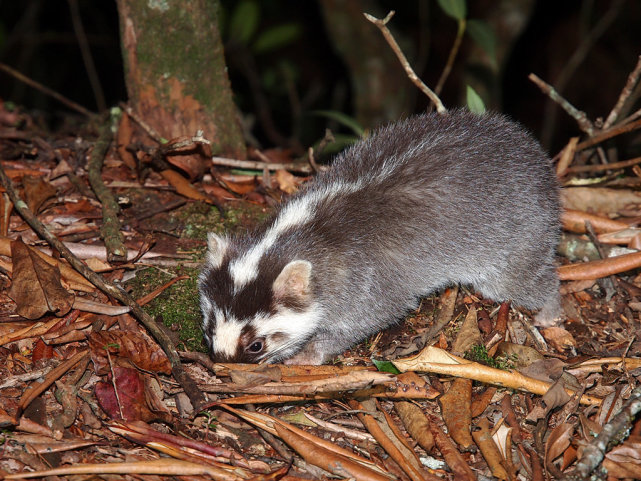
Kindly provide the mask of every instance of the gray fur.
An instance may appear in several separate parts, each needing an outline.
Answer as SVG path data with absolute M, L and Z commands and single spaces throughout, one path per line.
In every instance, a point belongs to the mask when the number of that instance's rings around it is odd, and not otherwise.
M 397 322 L 422 297 L 453 283 L 469 284 L 486 297 L 498 301 L 509 300 L 527 309 L 540 309 L 539 324 L 551 324 L 559 314 L 559 286 L 554 257 L 560 234 L 559 211 L 559 189 L 551 162 L 538 143 L 517 124 L 498 114 L 477 115 L 458 109 L 444 116 L 424 114 L 383 127 L 337 156 L 331 168 L 287 201 L 267 224 L 248 236 L 218 242 L 210 238 L 210 245 L 221 250 L 211 253 L 201 276 L 200 293 L 208 299 L 200 304 L 208 311 L 214 306 L 224 313 L 224 321 L 205 311 L 204 331 L 211 347 L 220 323 L 233 318 L 247 326 L 235 352 L 221 357 L 235 361 L 321 363 L 373 334 Z M 307 207 L 309 212 L 279 233 L 257 263 L 257 275 L 234 287 L 229 265 L 253 248 L 277 224 L 284 208 L 296 202 Z M 297 260 L 311 262 L 310 296 L 273 299 L 273 283 L 289 262 Z M 292 328 L 264 340 L 263 352 L 256 356 L 248 350 L 262 320 L 283 312 L 292 319 Z M 310 323 L 303 335 L 296 317 Z M 283 343 L 288 338 L 288 345 L 270 353 Z

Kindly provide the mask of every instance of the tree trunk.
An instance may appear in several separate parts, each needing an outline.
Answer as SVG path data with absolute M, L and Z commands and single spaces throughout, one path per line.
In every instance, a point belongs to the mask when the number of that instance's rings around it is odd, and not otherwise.
M 147 2 L 132 0 L 117 0 L 119 15 L 126 84 L 130 103 L 135 112 L 166 139 L 182 136 L 194 136 L 198 130 L 202 130 L 206 138 L 212 142 L 212 149 L 215 154 L 238 158 L 245 158 L 245 149 L 239 115 L 232 98 L 230 83 L 228 79 L 218 24 L 219 0 L 185 0 L 178 2 Z

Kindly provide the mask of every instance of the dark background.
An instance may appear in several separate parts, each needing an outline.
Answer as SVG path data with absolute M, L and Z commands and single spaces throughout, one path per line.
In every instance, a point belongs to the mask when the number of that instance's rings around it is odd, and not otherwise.
M 541 139 L 545 112 L 545 96 L 526 78 L 530 72 L 553 84 L 573 53 L 584 44 L 588 28 L 596 23 L 614 2 L 567 0 L 560 2 L 532 1 L 533 8 L 525 29 L 510 47 L 510 52 L 498 76 L 495 92 L 486 102 L 490 108 L 504 111 L 527 125 Z M 256 71 L 263 81 L 276 123 L 285 131 L 290 130 L 287 93 L 268 77 L 271 68 L 284 61 L 294 69 L 295 89 L 308 110 L 333 110 L 352 114 L 349 72 L 335 52 L 327 35 L 319 4 L 311 1 L 276 0 L 261 3 L 260 30 L 279 23 L 292 22 L 301 26 L 301 35 L 298 40 L 275 51 L 255 57 Z M 1 0 L 0 5 L 0 61 L 92 110 L 97 109 L 71 22 L 68 2 L 60 0 Z M 567 83 L 563 95 L 592 119 L 606 116 L 614 104 L 641 51 L 641 1 L 622 1 L 616 19 L 588 50 L 587 54 Z M 456 33 L 456 22 L 442 12 L 434 0 L 408 0 L 403 2 L 381 1 L 376 3 L 383 15 L 391 8 L 397 9 L 392 24 L 411 63 L 420 67 L 419 76 L 430 86 L 434 86 L 443 68 Z M 108 105 L 126 100 L 118 35 L 118 19 L 115 1 L 79 0 L 81 16 Z M 0 71 L 0 100 L 12 102 L 36 114 L 51 128 L 59 128 L 70 113 L 65 107 Z M 473 68 L 474 47 L 466 36 L 453 71 L 441 96 L 447 107 L 465 104 L 465 79 Z M 255 110 L 245 77 L 228 61 L 235 99 L 259 144 L 270 147 L 258 124 L 252 124 L 251 119 Z M 555 152 L 573 135 L 579 135 L 575 122 L 557 111 L 557 122 L 546 141 L 548 150 Z M 306 145 L 322 137 L 326 120 L 308 117 L 309 121 L 299 130 L 301 142 Z M 501 2 L 490 0 L 469 1 L 469 18 L 483 19 L 487 12 Z M 221 28 L 224 40 L 228 40 L 227 22 L 238 1 L 223 1 Z M 415 92 L 413 106 L 407 114 L 426 109 L 427 100 Z M 422 41 L 430 45 L 421 58 L 415 58 Z M 414 89 L 409 80 L 400 88 Z

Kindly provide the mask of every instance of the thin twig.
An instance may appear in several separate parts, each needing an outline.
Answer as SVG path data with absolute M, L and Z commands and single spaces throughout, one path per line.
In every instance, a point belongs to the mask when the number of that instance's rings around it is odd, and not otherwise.
M 282 170 L 308 174 L 313 172 L 311 165 L 300 163 L 277 163 L 231 159 L 213 156 L 212 159 L 213 164 L 222 166 L 239 168 L 241 169 L 262 170 L 267 169 L 271 171 Z
M 180 359 L 170 338 L 158 325 L 125 290 L 120 289 L 89 268 L 79 259 L 61 242 L 44 225 L 30 210 L 27 205 L 18 195 L 12 182 L 8 177 L 0 163 L 0 181 L 13 203 L 16 211 L 32 228 L 39 236 L 43 238 L 55 249 L 81 274 L 90 282 L 104 292 L 130 307 L 134 316 L 147 328 L 150 333 L 163 349 L 169 359 L 174 377 L 184 389 L 197 413 L 201 408 L 205 403 L 205 397 L 191 377 L 184 371 Z
M 439 114 L 445 114 L 447 111 L 437 94 L 436 94 L 420 80 L 410 65 L 407 59 L 389 30 L 386 25 L 395 13 L 392 9 L 384 19 L 379 19 L 369 14 L 364 13 L 365 18 L 379 28 L 384 37 L 396 55 L 411 81 L 433 102 Z
M 592 123 L 584 112 L 579 110 L 563 97 L 550 85 L 545 82 L 532 72 L 528 77 L 535 84 L 552 100 L 558 104 L 572 117 L 576 120 L 581 130 L 587 133 L 591 137 L 594 135 L 595 131 L 594 125 Z
M 639 56 L 637 63 L 635 67 L 628 77 L 626 84 L 622 90 L 618 99 L 614 107 L 608 116 L 603 126 L 604 130 L 612 126 L 616 122 L 622 108 L 637 84 L 641 75 L 641 56 Z
M 0 70 L 1 70 L 9 74 L 15 78 L 28 85 L 57 100 L 71 109 L 76 111 L 88 117 L 93 117 L 95 114 L 91 112 L 87 109 L 36 81 L 29 78 L 5 64 L 0 62 Z
M 91 87 L 93 91 L 99 113 L 105 111 L 107 107 L 103 90 L 95 66 L 91 53 L 81 18 L 77 0 L 68 0 L 72 22 L 74 30 L 85 66 Z
M 604 141 L 622 134 L 630 132 L 635 130 L 641 128 L 641 118 L 625 124 L 618 124 L 614 127 L 606 131 L 601 132 L 593 137 L 577 144 L 576 148 L 576 152 L 580 151 L 598 144 Z
M 443 87 L 452 69 L 461 44 L 466 27 L 466 20 L 462 18 L 458 23 L 457 35 L 450 51 L 446 64 L 434 90 L 436 95 L 440 95 Z
M 617 0 L 608 3 L 609 7 L 607 11 L 601 15 L 596 23 L 583 38 L 583 41 L 579 44 L 565 64 L 560 73 L 554 80 L 555 86 L 559 95 L 566 90 L 566 86 L 599 38 L 604 34 L 616 18 L 625 0 Z M 555 129 L 556 117 L 557 111 L 553 108 L 553 104 L 547 103 L 545 110 L 546 123 L 544 126 L 541 138 L 543 145 L 549 145 L 551 137 Z
M 625 168 L 640 164 L 641 164 L 641 157 L 637 157 L 632 159 L 628 160 L 609 163 L 606 164 L 590 165 L 573 166 L 569 167 L 565 170 L 564 174 L 569 173 L 596 172 L 607 170 L 613 170 Z
M 148 124 L 138 115 L 134 112 L 132 108 L 123 102 L 120 102 L 119 105 L 130 117 L 133 120 L 147 133 L 147 135 L 159 144 L 162 145 L 168 142 L 167 139 L 163 138 L 155 129 Z

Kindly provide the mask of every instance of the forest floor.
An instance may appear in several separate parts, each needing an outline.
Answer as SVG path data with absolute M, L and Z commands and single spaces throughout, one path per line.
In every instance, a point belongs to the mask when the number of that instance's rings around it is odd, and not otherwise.
M 212 177 L 208 163 L 184 162 L 181 181 L 144 159 L 148 151 L 127 147 L 120 133 L 97 165 L 98 176 L 116 200 L 115 218 L 129 255 L 106 254 L 105 202 L 91 189 L 89 159 L 98 149 L 98 131 L 75 129 L 49 134 L 30 115 L 0 106 L 0 165 L 27 206 L 15 202 L 5 181 L 0 202 L 0 318 L 0 472 L 7 480 L 22 477 L 123 474 L 149 479 L 167 474 L 222 479 L 319 479 L 334 476 L 359 479 L 544 479 L 544 473 L 559 478 L 573 471 L 581 480 L 598 465 L 612 478 L 641 478 L 641 424 L 633 401 L 641 395 L 637 383 L 641 374 L 641 276 L 634 270 L 596 280 L 579 278 L 563 283 L 563 306 L 567 318 L 561 326 L 539 330 L 531 325 L 531 314 L 485 300 L 462 286 L 429 296 L 404 322 L 351 349 L 327 366 L 242 365 L 214 364 L 206 356 L 200 326 L 197 278 L 209 231 L 239 233 L 264 219 L 280 198 L 305 179 L 280 171 L 267 180 L 219 168 Z M 587 201 L 582 187 L 565 189 L 572 213 L 591 211 L 596 198 L 610 200 L 599 217 L 586 217 L 596 229 L 594 237 L 585 235 L 585 222 L 564 233 L 560 265 L 598 257 L 594 243 L 609 252 L 611 236 L 633 247 L 641 214 L 637 178 L 611 174 L 602 183 L 608 192 L 592 190 Z M 107 288 L 79 274 L 29 221 L 29 211 L 78 258 L 107 282 Z M 162 328 L 151 332 L 127 299 L 135 299 Z M 606 229 L 598 223 L 616 217 L 621 224 Z M 592 442 L 597 434 L 603 443 L 600 449 Z M 133 165 L 123 152 L 136 153 Z M 176 348 L 183 363 L 175 363 Z

